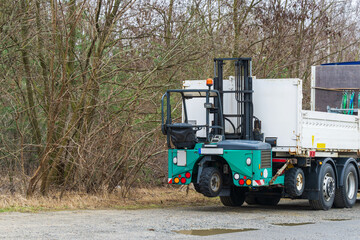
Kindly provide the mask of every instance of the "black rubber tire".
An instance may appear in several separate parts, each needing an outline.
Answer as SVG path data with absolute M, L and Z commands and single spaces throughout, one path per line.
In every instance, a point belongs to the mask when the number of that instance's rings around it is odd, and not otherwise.
M 230 196 L 220 196 L 220 199 L 223 205 L 225 206 L 238 207 L 242 205 L 244 203 L 245 199 L 245 189 L 241 188 L 237 188 L 235 187 L 231 189 Z
M 293 198 L 301 196 L 303 194 L 305 187 L 305 175 L 302 169 L 294 167 L 290 169 L 285 172 L 285 190 L 288 195 Z M 301 189 L 298 189 L 298 176 L 301 175 L 302 183 Z
M 256 200 L 259 205 L 276 206 L 279 202 L 281 198 L 280 196 L 266 196 L 262 197 L 257 197 Z
M 258 204 L 257 198 L 253 195 L 247 195 L 245 198 L 245 202 L 249 205 L 254 205 Z
M 316 200 L 309 200 L 310 205 L 313 209 L 318 210 L 329 210 L 332 206 L 335 198 L 335 194 L 332 194 L 328 200 L 325 199 L 323 191 L 323 186 L 325 177 L 328 173 L 334 180 L 334 186 L 336 190 L 336 180 L 334 171 L 331 165 L 330 164 L 326 164 L 324 165 L 323 165 L 320 171 L 320 191 L 318 195 L 318 199 Z
M 201 193 L 205 196 L 210 197 L 214 197 L 218 196 L 222 189 L 222 184 L 223 182 L 222 175 L 218 169 L 213 167 L 208 167 L 204 168 L 201 174 L 199 182 L 199 188 Z M 218 189 L 214 190 L 213 190 L 211 186 L 212 184 L 212 180 L 214 180 L 214 178 L 218 178 L 220 182 L 218 183 L 219 185 Z
M 343 179 L 344 185 L 336 189 L 334 203 L 334 207 L 341 208 L 351 208 L 355 205 L 357 196 L 358 184 L 358 177 L 357 172 L 353 164 L 348 164 L 345 170 L 344 171 Z M 352 198 L 349 198 L 347 193 L 346 184 L 348 176 L 351 172 L 352 173 L 354 178 L 353 188 L 354 192 Z
M 199 193 L 201 193 L 200 189 L 199 184 L 195 183 L 193 183 L 195 191 Z

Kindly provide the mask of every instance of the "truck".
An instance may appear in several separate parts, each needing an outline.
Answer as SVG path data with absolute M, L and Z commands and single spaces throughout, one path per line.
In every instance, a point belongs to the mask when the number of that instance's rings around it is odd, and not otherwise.
M 168 184 L 187 185 L 192 183 L 196 191 L 207 197 L 219 197 L 222 204 L 226 206 L 242 206 L 244 202 L 250 205 L 277 205 L 281 198 L 308 199 L 311 207 L 317 210 L 327 210 L 333 207 L 342 208 L 351 208 L 356 202 L 359 185 L 360 124 L 358 115 L 341 114 L 334 112 L 324 112 L 302 109 L 302 81 L 298 79 L 258 79 L 252 76 L 252 65 L 251 58 L 214 58 L 214 77 L 206 80 L 184 81 L 182 89 L 167 90 L 161 101 L 161 131 L 167 137 L 168 155 Z M 234 69 L 234 75 L 224 80 L 224 66 L 228 63 L 227 69 Z M 180 117 L 178 111 L 179 103 L 182 107 Z

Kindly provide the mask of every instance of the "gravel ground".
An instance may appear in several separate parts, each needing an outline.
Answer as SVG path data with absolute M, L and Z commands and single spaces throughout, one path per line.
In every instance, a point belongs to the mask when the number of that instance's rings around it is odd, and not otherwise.
M 231 238 L 240 239 L 338 239 L 359 239 L 360 231 L 360 201 L 351 209 L 332 209 L 328 211 L 315 211 L 311 210 L 307 201 L 301 200 L 282 200 L 277 207 L 251 206 L 244 205 L 240 208 L 230 208 L 219 206 L 193 207 L 184 207 L 161 209 L 133 210 L 96 210 L 26 213 L 0 213 L 0 239 L 6 239 L 195 239 L 227 239 Z M 256 230 L 244 232 L 229 233 L 206 236 L 196 236 L 174 232 L 180 230 L 215 229 L 233 229 L 242 230 L 251 228 Z M 293 223 L 306 224 L 293 226 L 281 225 Z M 208 233 L 215 233 L 210 231 Z

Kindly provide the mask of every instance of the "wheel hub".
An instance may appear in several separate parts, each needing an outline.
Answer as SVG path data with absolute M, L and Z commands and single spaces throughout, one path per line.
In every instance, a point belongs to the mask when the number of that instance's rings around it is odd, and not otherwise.
M 298 174 L 296 180 L 296 187 L 298 191 L 302 191 L 301 190 L 303 187 L 303 178 L 302 174 Z
M 323 194 L 326 201 L 328 201 L 334 196 L 335 192 L 335 182 L 333 177 L 328 173 L 324 176 L 323 187 Z
M 355 191 L 355 177 L 353 173 L 354 172 L 349 172 L 348 176 L 347 174 L 346 182 L 345 184 L 347 197 L 350 199 L 353 199 L 356 189 Z
M 212 175 L 210 182 L 210 186 L 212 191 L 217 192 L 219 190 L 220 186 L 220 176 L 216 175 L 218 174 L 213 174 L 215 175 Z

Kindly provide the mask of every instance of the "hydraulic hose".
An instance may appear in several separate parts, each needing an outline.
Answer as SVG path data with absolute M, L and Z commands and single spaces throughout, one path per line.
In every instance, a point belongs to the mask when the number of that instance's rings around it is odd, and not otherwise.
M 355 92 L 352 92 L 351 95 L 349 105 L 349 109 L 351 109 L 351 110 L 348 111 L 348 114 L 353 115 L 353 110 L 352 109 L 354 109 L 354 102 Z
M 347 92 L 344 91 L 343 94 L 342 100 L 342 104 L 341 108 L 344 109 L 348 108 L 347 107 Z M 342 112 L 345 114 L 348 112 L 345 110 Z

